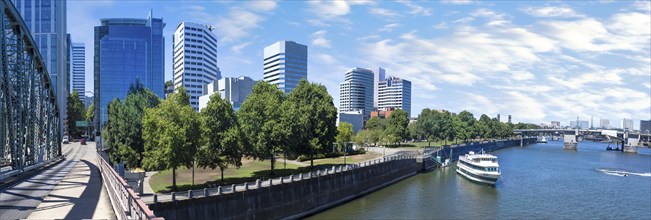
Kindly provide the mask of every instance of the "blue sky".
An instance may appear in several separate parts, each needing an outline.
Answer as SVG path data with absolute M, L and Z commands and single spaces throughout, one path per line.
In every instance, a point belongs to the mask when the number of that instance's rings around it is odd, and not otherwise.
M 86 87 L 92 88 L 93 27 L 99 24 L 99 18 L 145 18 L 151 8 L 155 17 L 162 17 L 167 24 L 164 33 L 166 37 L 166 79 L 171 79 L 171 37 L 177 24 L 186 21 L 213 25 L 219 39 L 218 64 L 224 76 L 249 76 L 255 79 L 262 79 L 262 52 L 264 47 L 278 40 L 291 40 L 308 45 L 308 79 L 325 85 L 339 106 L 339 86 L 347 70 L 354 67 L 385 68 L 388 74 L 411 80 L 413 84 L 412 113 L 415 117 L 423 108 L 446 109 L 455 112 L 469 110 L 478 117 L 483 112 L 493 117 L 501 113 L 503 122 L 510 113 L 515 122 L 548 123 L 555 119 L 566 125 L 578 115 L 584 121 L 593 116 L 597 126 L 600 118 L 610 119 L 612 125 L 619 127 L 622 118 L 633 118 L 637 129 L 640 119 L 651 119 L 651 5 L 649 1 L 570 1 L 566 2 L 520 1 L 442 1 L 438 2 L 408 1 L 189 1 L 84 1 L 70 0 L 68 4 L 68 30 L 74 41 L 86 43 Z

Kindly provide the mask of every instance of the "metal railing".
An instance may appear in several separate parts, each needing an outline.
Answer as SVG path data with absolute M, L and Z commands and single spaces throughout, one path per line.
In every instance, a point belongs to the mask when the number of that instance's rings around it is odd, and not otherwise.
M 148 203 L 166 202 L 204 197 L 215 196 L 237 192 L 242 192 L 252 190 L 300 181 L 307 180 L 323 176 L 331 175 L 339 173 L 352 171 L 364 167 L 373 166 L 396 160 L 415 160 L 419 156 L 401 155 L 390 155 L 380 158 L 354 164 L 343 165 L 307 172 L 263 180 L 258 179 L 254 182 L 248 182 L 237 184 L 200 189 L 181 192 L 163 193 L 155 194 L 151 197 L 142 198 Z
M 98 152 L 97 157 L 99 167 L 103 180 L 104 185 L 109 195 L 113 208 L 118 219 L 151 219 L 162 220 L 165 218 L 157 217 L 141 199 L 139 195 L 128 185 L 124 179 L 117 174 L 117 173 Z

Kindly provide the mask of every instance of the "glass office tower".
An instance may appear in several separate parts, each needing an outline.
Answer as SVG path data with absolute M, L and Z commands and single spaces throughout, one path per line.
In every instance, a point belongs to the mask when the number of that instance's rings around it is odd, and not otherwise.
M 56 0 L 13 0 L 14 4 L 28 27 L 37 46 L 40 54 L 46 66 L 57 97 L 57 101 L 60 111 L 60 119 L 61 134 L 65 134 L 65 128 L 64 123 L 67 117 L 66 102 L 69 91 L 68 66 L 68 52 L 66 22 L 66 1 Z
M 153 18 L 151 10 L 147 19 L 118 18 L 106 19 L 101 19 L 101 26 L 95 26 L 94 57 L 94 88 L 96 116 L 99 116 L 97 128 L 101 129 L 101 125 L 108 120 L 107 111 L 107 106 L 109 102 L 116 98 L 123 100 L 126 96 L 131 85 L 139 81 L 158 96 L 164 99 L 164 40 L 163 31 L 165 24 L 161 18 Z

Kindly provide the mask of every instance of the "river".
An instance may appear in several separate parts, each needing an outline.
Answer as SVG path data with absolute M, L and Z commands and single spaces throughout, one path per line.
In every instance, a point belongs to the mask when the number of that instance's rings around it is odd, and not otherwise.
M 544 144 L 534 144 L 523 147 L 506 148 L 492 153 L 498 157 L 502 174 L 500 179 L 495 187 L 474 184 L 455 173 L 456 165 L 414 176 L 385 188 L 310 217 L 312 219 L 542 219 L 613 219 L 651 219 L 651 151 L 647 148 L 640 148 L 638 155 L 604 150 L 609 144 L 590 142 L 580 142 L 577 151 L 563 150 L 563 142 L 554 141 Z

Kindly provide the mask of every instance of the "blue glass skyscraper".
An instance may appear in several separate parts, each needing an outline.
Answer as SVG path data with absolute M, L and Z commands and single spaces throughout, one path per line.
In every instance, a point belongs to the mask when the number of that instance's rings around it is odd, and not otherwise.
M 94 57 L 94 69 L 95 111 L 100 120 L 94 120 L 102 124 L 108 120 L 107 111 L 107 106 L 109 102 L 116 98 L 123 100 L 126 96 L 130 86 L 138 80 L 146 87 L 160 97 L 164 99 L 164 41 L 163 30 L 165 24 L 161 18 L 153 18 L 151 11 L 147 19 L 118 18 L 108 19 L 101 19 L 101 26 L 95 26 Z

